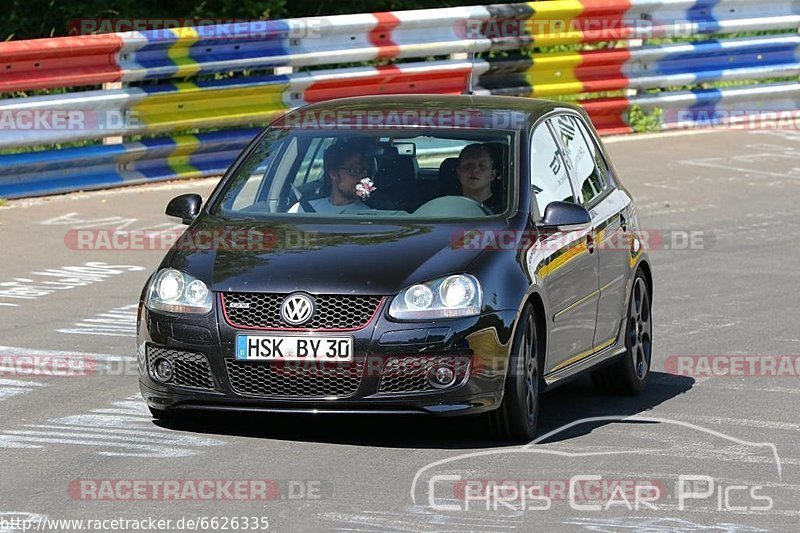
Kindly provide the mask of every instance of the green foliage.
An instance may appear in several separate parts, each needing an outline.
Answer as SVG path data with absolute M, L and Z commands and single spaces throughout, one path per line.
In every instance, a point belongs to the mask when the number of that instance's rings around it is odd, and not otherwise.
M 293 0 L 238 0 L 234 2 L 226 0 L 136 0 L 6 0 L 0 25 L 0 40 L 36 38 L 67 35 L 70 21 L 99 18 L 120 19 L 230 18 L 253 20 L 368 12 L 442 7 L 464 5 L 479 5 L 483 1 L 444 0 Z
M 660 108 L 655 108 L 649 113 L 645 112 L 638 104 L 634 104 L 630 109 L 628 113 L 628 123 L 636 133 L 658 132 L 662 131 L 663 125 L 663 110 Z
M 8 201 L 4 198 L 0 198 L 0 207 L 5 207 L 8 205 Z
M 0 26 L 0 40 L 27 39 L 52 36 L 67 36 L 70 22 L 82 19 L 170 19 L 199 17 L 258 19 L 263 18 L 274 18 L 286 15 L 286 0 L 240 0 L 233 2 L 222 0 L 172 0 L 168 2 L 157 0 L 81 0 L 76 2 L 68 0 L 7 0 Z

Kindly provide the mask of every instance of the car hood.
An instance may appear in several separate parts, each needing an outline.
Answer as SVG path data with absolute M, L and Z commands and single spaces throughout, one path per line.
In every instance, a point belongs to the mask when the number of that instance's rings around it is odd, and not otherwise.
M 465 231 L 490 229 L 495 230 L 506 227 L 506 221 L 446 223 L 395 222 L 331 223 L 302 224 L 279 222 L 257 222 L 206 217 L 191 226 L 176 245 L 167 263 L 204 281 L 215 292 L 289 292 L 300 290 L 316 293 L 391 295 L 413 283 L 436 278 L 449 273 L 464 272 L 481 252 L 459 245 Z M 208 247 L 209 235 L 228 235 L 226 243 Z

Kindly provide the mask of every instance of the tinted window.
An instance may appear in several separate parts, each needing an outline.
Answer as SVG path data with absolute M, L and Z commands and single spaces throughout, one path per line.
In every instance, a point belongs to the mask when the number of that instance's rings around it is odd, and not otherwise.
M 548 128 L 546 123 L 541 123 L 534 132 L 532 137 L 531 162 L 531 186 L 540 214 L 544 213 L 546 206 L 553 201 L 563 201 L 574 202 L 574 195 L 570 184 L 568 170 L 559 148 Z
M 574 171 L 576 185 L 580 188 L 584 203 L 588 204 L 604 190 L 608 184 L 607 178 L 608 170 L 607 166 L 584 124 L 574 116 L 559 116 L 552 122 L 564 146 L 565 155 Z
M 354 216 L 359 218 L 406 217 L 453 219 L 491 216 L 507 211 L 510 181 L 505 172 L 510 166 L 509 155 L 513 140 L 511 132 L 466 128 L 417 128 L 410 130 L 399 128 L 335 128 L 307 130 L 289 127 L 272 127 L 263 137 L 226 183 L 213 213 L 225 216 L 239 214 L 251 217 L 291 216 L 296 218 Z M 455 158 L 457 165 L 452 174 L 440 176 L 439 165 L 446 158 Z M 423 181 L 418 178 L 421 166 L 427 170 L 429 178 Z

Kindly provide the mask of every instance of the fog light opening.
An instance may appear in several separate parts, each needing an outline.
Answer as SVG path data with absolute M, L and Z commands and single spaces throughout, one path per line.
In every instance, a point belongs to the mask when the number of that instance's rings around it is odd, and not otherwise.
M 446 388 L 455 384 L 456 378 L 455 370 L 450 365 L 434 365 L 429 372 L 428 379 L 429 383 L 436 388 Z
M 162 382 L 166 382 L 170 381 L 173 376 L 173 366 L 171 362 L 162 358 L 160 358 L 155 361 L 154 366 L 154 376 L 157 380 Z

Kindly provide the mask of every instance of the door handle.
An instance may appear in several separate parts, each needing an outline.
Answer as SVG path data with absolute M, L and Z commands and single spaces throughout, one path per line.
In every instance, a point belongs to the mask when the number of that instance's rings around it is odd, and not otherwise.
M 627 232 L 627 221 L 624 215 L 620 213 L 620 226 L 623 232 Z
M 586 244 L 589 254 L 594 254 L 595 250 L 595 239 L 594 235 L 591 232 L 586 235 Z

